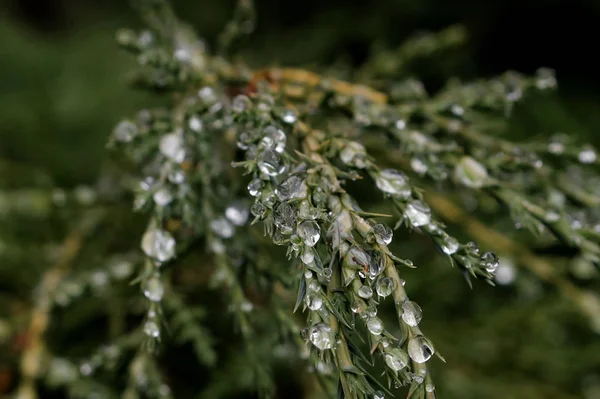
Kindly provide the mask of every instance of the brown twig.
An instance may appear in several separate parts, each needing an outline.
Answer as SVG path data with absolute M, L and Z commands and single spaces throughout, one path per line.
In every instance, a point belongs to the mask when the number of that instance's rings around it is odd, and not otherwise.
M 74 260 L 82 247 L 85 236 L 93 229 L 99 219 L 100 213 L 93 212 L 86 218 L 82 219 L 78 227 L 73 230 L 65 239 L 61 246 L 57 262 L 43 274 L 31 313 L 29 325 L 26 334 L 28 342 L 21 356 L 20 368 L 21 376 L 21 381 L 16 390 L 15 399 L 38 399 L 35 382 L 41 373 L 45 348 L 44 335 L 49 325 L 54 293 L 69 270 Z

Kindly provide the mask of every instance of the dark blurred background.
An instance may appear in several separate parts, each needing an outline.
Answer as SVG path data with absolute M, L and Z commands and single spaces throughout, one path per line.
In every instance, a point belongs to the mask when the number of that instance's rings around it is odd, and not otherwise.
M 359 65 L 369 57 L 371 47 L 377 42 L 394 48 L 410 35 L 423 30 L 437 30 L 456 23 L 464 24 L 468 29 L 469 41 L 458 53 L 461 59 L 450 68 L 440 65 L 428 66 L 421 75 L 428 87 L 435 87 L 452 74 L 462 77 L 489 76 L 511 68 L 529 74 L 542 65 L 556 69 L 560 85 L 559 96 L 522 112 L 516 128 L 529 135 L 564 130 L 592 136 L 600 123 L 600 60 L 595 54 L 596 40 L 599 36 L 600 1 L 557 1 L 526 0 L 514 2 L 423 0 L 306 0 L 302 1 L 258 0 L 258 26 L 255 34 L 244 50 L 256 64 L 325 65 L 338 62 Z M 126 84 L 126 74 L 133 62 L 118 50 L 113 41 L 115 29 L 126 26 L 139 26 L 139 21 L 127 2 L 118 0 L 2 0 L 0 4 L 0 69 L 2 77 L 0 94 L 1 156 L 33 163 L 41 168 L 49 168 L 60 184 L 67 185 L 93 180 L 104 154 L 103 145 L 112 125 L 121 117 L 138 108 L 146 98 L 131 91 Z M 232 11 L 234 0 L 206 0 L 196 1 L 174 0 L 176 10 L 195 26 L 211 44 Z
M 457 23 L 466 26 L 469 40 L 446 62 L 425 63 L 419 75 L 430 90 L 436 90 L 451 75 L 466 79 L 492 76 L 510 69 L 532 74 L 540 65 L 556 69 L 559 85 L 558 94 L 532 97 L 516 108 L 505 134 L 517 139 L 566 131 L 582 140 L 600 144 L 600 58 L 595 54 L 600 33 L 600 1 L 566 0 L 477 1 L 419 0 L 257 0 L 258 27 L 240 54 L 255 65 L 338 66 L 340 70 L 365 63 L 375 45 L 393 48 L 420 31 L 435 31 Z M 0 0 L 0 159 L 44 171 L 58 185 L 66 188 L 94 182 L 106 158 L 105 142 L 116 122 L 154 100 L 146 93 L 135 92 L 127 84 L 127 74 L 135 63 L 114 44 L 115 31 L 122 27 L 141 27 L 141 22 L 125 0 Z M 407 272 L 416 301 L 426 310 L 427 330 L 450 362 L 447 366 L 436 365 L 442 387 L 448 398 L 600 398 L 600 345 L 597 337 L 571 304 L 557 297 L 556 291 L 523 272 L 513 286 L 495 288 L 479 286 L 471 292 L 457 272 L 446 265 L 433 265 L 425 278 L 412 271 Z M 234 0 L 173 0 L 177 13 L 186 18 L 211 45 L 232 12 Z M 416 263 L 431 259 L 428 246 L 413 249 Z

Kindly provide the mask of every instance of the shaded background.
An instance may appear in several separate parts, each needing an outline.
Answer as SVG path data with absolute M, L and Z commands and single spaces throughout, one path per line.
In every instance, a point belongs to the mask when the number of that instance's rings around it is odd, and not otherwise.
M 339 0 L 317 1 L 258 0 L 258 24 L 256 32 L 241 53 L 255 65 L 276 64 L 302 66 L 338 65 L 342 69 L 363 64 L 375 43 L 392 48 L 419 30 L 436 30 L 458 23 L 466 25 L 469 41 L 444 63 L 425 63 L 418 76 L 434 91 L 449 77 L 489 77 L 509 69 L 532 74 L 540 65 L 555 68 L 559 82 L 558 95 L 533 97 L 517 108 L 504 134 L 518 139 L 564 131 L 579 136 L 582 140 L 600 144 L 600 62 L 595 54 L 600 23 L 600 1 L 522 1 L 515 2 L 422 0 Z M 0 0 L 0 158 L 44 171 L 55 184 L 67 188 L 95 182 L 106 157 L 105 142 L 116 122 L 154 100 L 145 93 L 137 93 L 128 87 L 126 76 L 134 63 L 114 45 L 114 31 L 120 27 L 141 25 L 133 11 L 123 1 L 39 0 Z M 546 287 L 523 271 L 514 284 L 493 289 L 480 284 L 470 292 L 457 272 L 443 265 L 427 268 L 427 278 L 419 277 L 421 270 L 406 272 L 414 298 L 425 310 L 424 326 L 448 360 L 448 365 L 435 364 L 440 392 L 447 398 L 600 398 L 600 341 L 577 312 L 550 287 Z M 233 0 L 174 1 L 176 11 L 187 19 L 211 45 L 232 10 Z M 431 263 L 430 248 L 424 244 L 410 255 L 418 263 Z M 292 394 L 282 389 L 281 398 Z M 193 379 L 194 372 L 185 371 Z

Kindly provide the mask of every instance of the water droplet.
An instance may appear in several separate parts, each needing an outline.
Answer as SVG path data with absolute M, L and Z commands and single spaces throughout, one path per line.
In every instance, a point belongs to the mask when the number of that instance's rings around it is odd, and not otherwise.
M 467 156 L 463 156 L 456 166 L 454 172 L 454 176 L 456 180 L 467 187 L 476 188 L 481 188 L 487 183 L 488 177 L 487 169 L 480 163 L 471 157 Z
M 431 212 L 429 206 L 423 202 L 418 200 L 416 200 L 409 203 L 406 208 L 405 215 L 413 226 L 416 227 L 423 226 L 429 224 L 431 220 Z
M 326 267 L 322 269 L 322 271 L 321 275 L 327 280 L 329 280 L 331 277 L 333 272 L 332 268 L 328 267 Z
M 398 348 L 392 348 L 384 353 L 384 359 L 387 366 L 395 372 L 399 371 L 406 367 L 409 361 L 408 356 L 402 349 Z
M 264 138 L 270 139 L 271 145 L 277 153 L 283 153 L 285 149 L 286 145 L 287 138 L 285 133 L 280 129 L 276 127 L 271 125 L 266 127 L 264 131 Z
M 550 209 L 544 216 L 544 218 L 546 221 L 551 223 L 560 220 L 560 215 L 558 212 L 551 210 Z
M 243 299 L 239 306 L 241 311 L 245 313 L 248 313 L 252 311 L 254 307 L 253 303 L 245 299 Z
M 212 231 L 219 236 L 223 238 L 229 238 L 233 236 L 234 232 L 234 226 L 225 218 L 218 218 L 210 222 L 210 226 Z
M 267 149 L 260 154 L 258 161 L 258 167 L 262 173 L 268 176 L 276 176 L 284 172 L 286 166 L 282 164 L 280 155 L 276 152 L 270 149 Z
M 176 170 L 169 173 L 168 178 L 169 181 L 174 184 L 180 184 L 184 182 L 185 180 L 185 173 L 181 170 Z
M 371 298 L 373 294 L 372 288 L 366 285 L 364 285 L 360 287 L 358 291 L 358 295 L 362 298 L 367 299 Z
M 246 95 L 242 94 L 240 94 L 235 97 L 232 102 L 232 110 L 236 113 L 241 113 L 247 110 L 252 106 L 252 102 L 251 101 Z
M 419 335 L 411 338 L 408 344 L 408 353 L 410 357 L 414 362 L 419 363 L 423 363 L 429 360 L 435 351 L 428 339 L 423 336 Z
M 186 154 L 182 135 L 175 133 L 170 133 L 162 137 L 159 144 L 159 150 L 164 156 L 177 163 L 183 163 Z
M 394 286 L 394 282 L 392 278 L 388 277 L 383 277 L 378 280 L 376 284 L 376 290 L 378 295 L 382 297 L 386 297 L 390 295 L 393 291 L 395 287 Z
M 378 311 L 375 305 L 369 305 L 365 310 L 365 312 L 366 316 L 370 317 L 374 317 L 377 316 Z
M 206 86 L 202 88 L 201 88 L 198 93 L 198 97 L 202 100 L 204 104 L 209 105 L 213 104 L 218 100 L 214 91 L 211 87 Z
M 480 259 L 483 263 L 486 270 L 490 273 L 494 273 L 498 267 L 499 265 L 499 260 L 497 256 L 493 253 L 491 252 L 486 252 L 482 254 Z
M 547 68 L 541 68 L 536 71 L 536 78 L 535 82 L 536 86 L 539 90 L 544 90 L 556 88 L 557 84 L 557 80 L 556 79 L 554 70 Z
M 388 245 L 391 243 L 393 235 L 393 231 L 388 225 L 379 223 L 375 225 L 371 228 L 371 232 L 374 236 L 377 243 L 384 245 Z
M 173 196 L 169 189 L 165 187 L 163 187 L 156 191 L 153 195 L 153 199 L 156 204 L 160 206 L 165 206 L 169 204 L 173 200 Z
M 155 302 L 160 302 L 164 295 L 164 286 L 158 275 L 154 275 L 145 281 L 143 289 L 144 294 L 150 301 Z
M 309 328 L 308 336 L 311 343 L 316 347 L 321 350 L 331 349 L 333 344 L 332 330 L 330 326 L 324 323 L 319 323 Z
M 149 320 L 145 322 L 143 329 L 144 333 L 148 336 L 154 338 L 158 338 L 160 335 L 160 329 L 157 323 L 153 320 Z
M 455 115 L 456 116 L 463 116 L 465 111 L 463 107 L 457 104 L 453 104 L 451 107 L 451 113 Z
M 353 301 L 351 305 L 351 311 L 358 314 L 362 312 L 363 310 L 362 304 L 361 301 Z
M 308 270 L 304 272 L 304 275 L 305 279 L 309 280 L 312 279 L 313 275 L 312 271 Z
M 428 393 L 434 392 L 435 388 L 435 386 L 431 383 L 427 383 L 425 387 L 426 392 L 430 392 Z
M 132 262 L 125 260 L 117 260 L 110 266 L 110 270 L 113 277 L 118 280 L 122 280 L 130 276 L 133 272 L 133 266 Z
M 314 259 L 314 252 L 309 248 L 305 248 L 305 249 L 301 256 L 301 259 L 303 263 L 308 264 L 312 263 Z
M 396 129 L 401 130 L 405 129 L 407 125 L 406 121 L 402 120 L 403 119 L 398 119 L 394 124 Z
M 358 247 L 353 247 L 349 249 L 344 258 L 344 264 L 352 269 L 363 269 L 369 266 L 371 261 L 371 257 L 362 249 Z
M 159 261 L 164 262 L 172 259 L 175 255 L 175 240 L 169 232 L 154 228 L 147 230 L 142 238 L 141 247 L 146 255 Z
M 267 209 L 262 203 L 258 202 L 257 202 L 252 205 L 252 206 L 250 210 L 253 216 L 258 217 L 256 218 L 262 219 L 265 215 L 267 211 Z
M 382 321 L 378 318 L 376 317 L 372 317 L 368 319 L 367 324 L 367 328 L 371 334 L 375 335 L 379 335 L 383 332 L 384 328 Z
M 503 257 L 500 263 L 498 268 L 495 273 L 494 278 L 497 283 L 501 285 L 510 285 L 516 278 L 517 274 L 517 270 L 512 261 L 507 258 Z
M 75 188 L 74 196 L 77 202 L 84 206 L 88 206 L 94 203 L 97 197 L 96 191 L 92 188 L 88 186 L 84 185 L 80 185 Z
M 116 141 L 123 142 L 131 142 L 138 132 L 138 128 L 133 122 L 125 120 L 119 123 L 115 128 L 113 132 L 113 136 Z
M 394 169 L 384 169 L 376 176 L 376 186 L 384 193 L 395 195 L 401 198 L 408 198 L 411 194 L 411 189 L 408 185 L 408 179 L 404 173 Z
M 291 124 L 295 123 L 297 119 L 297 115 L 296 114 L 293 110 L 287 109 L 282 113 L 281 118 L 284 123 Z
M 565 149 L 565 145 L 560 138 L 554 136 L 548 144 L 547 150 L 551 153 L 557 155 L 564 153 Z
M 378 390 L 379 391 L 375 391 L 373 398 L 374 399 L 385 399 L 385 396 L 383 392 Z
M 248 184 L 247 188 L 250 195 L 255 197 L 258 196 L 263 185 L 262 180 L 258 179 L 254 179 Z
M 579 162 L 583 163 L 584 164 L 590 164 L 595 162 L 597 158 L 597 155 L 594 149 L 588 147 L 579 152 L 578 157 Z
M 293 230 L 295 223 L 295 214 L 293 209 L 289 204 L 284 202 L 279 204 L 273 213 L 274 222 L 277 227 L 282 230 L 283 233 L 287 234 L 291 234 Z
M 312 280 L 308 285 L 308 290 L 310 291 L 314 291 L 316 292 L 321 291 L 321 287 L 318 281 L 314 280 Z
M 422 176 L 426 174 L 429 168 L 428 164 L 422 158 L 418 157 L 415 157 L 411 159 L 410 163 L 411 167 L 415 173 Z
M 94 368 L 91 363 L 85 362 L 80 365 L 80 370 L 79 368 L 80 373 L 84 376 L 89 376 L 93 373 L 94 369 Z
M 478 255 L 480 251 L 479 247 L 476 242 L 472 241 L 469 241 L 466 245 L 466 247 L 467 251 L 473 254 Z
M 194 132 L 198 133 L 202 131 L 203 127 L 203 123 L 201 119 L 197 116 L 193 116 L 189 119 L 188 124 L 189 128 Z
M 422 318 L 422 311 L 419 305 L 414 302 L 408 300 L 402 303 L 402 308 L 403 312 L 402 314 L 402 318 L 405 323 L 410 326 L 415 327 L 419 324 Z
M 247 222 L 249 215 L 249 210 L 245 204 L 241 202 L 237 201 L 231 204 L 226 208 L 225 215 L 228 220 L 232 223 L 237 226 L 243 226 Z
M 296 175 L 292 175 L 282 181 L 276 189 L 275 192 L 280 201 L 288 201 L 292 199 L 301 198 L 306 197 L 307 193 L 307 187 L 303 179 L 302 179 Z
M 306 306 L 310 309 L 315 311 L 321 309 L 321 308 L 323 304 L 323 300 L 321 294 L 317 292 L 313 291 L 311 291 L 306 295 L 305 300 Z
M 364 168 L 366 166 L 364 160 L 366 153 L 365 147 L 361 144 L 357 142 L 348 142 L 345 147 L 341 150 L 340 154 L 340 158 L 344 164 L 356 166 L 360 168 Z
M 319 241 L 320 237 L 320 227 L 316 222 L 309 220 L 310 221 L 305 221 L 301 223 L 298 227 L 297 231 L 299 236 L 304 240 L 305 245 L 312 247 Z
M 451 255 L 457 252 L 459 248 L 459 243 L 457 239 L 453 237 L 446 234 L 442 239 L 440 243 L 440 246 L 443 252 L 447 255 Z

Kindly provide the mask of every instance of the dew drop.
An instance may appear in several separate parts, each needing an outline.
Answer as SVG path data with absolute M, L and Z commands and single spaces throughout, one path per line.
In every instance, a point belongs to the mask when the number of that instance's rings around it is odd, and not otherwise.
M 306 295 L 305 300 L 306 306 L 310 309 L 315 311 L 321 309 L 323 304 L 323 300 L 321 294 L 317 292 L 313 291 L 311 291 Z
M 157 302 L 161 301 L 164 295 L 164 286 L 162 282 L 158 276 L 154 275 L 147 279 L 143 288 L 143 293 L 149 300 L 153 302 Z
M 488 179 L 488 173 L 486 168 L 480 163 L 473 158 L 468 156 L 463 156 L 456 166 L 454 172 L 454 176 L 456 180 L 467 187 L 476 188 L 480 188 L 484 186 Z
M 371 298 L 373 294 L 372 288 L 366 285 L 364 285 L 360 287 L 358 291 L 358 295 L 362 298 L 367 299 Z
M 418 200 L 416 200 L 409 203 L 406 208 L 405 214 L 412 226 L 417 227 L 426 225 L 430 223 L 431 219 L 431 212 L 429 206 L 423 202 Z
M 586 164 L 591 164 L 595 162 L 597 158 L 597 154 L 593 148 L 586 148 L 581 151 L 580 151 L 578 155 L 578 159 L 581 163 Z
M 146 255 L 159 261 L 164 262 L 172 259 L 175 255 L 175 240 L 169 232 L 154 228 L 147 230 L 142 238 L 141 247 Z
M 368 319 L 367 324 L 367 328 L 371 334 L 375 335 L 379 335 L 383 332 L 384 328 L 382 321 L 378 318 L 376 317 L 372 317 Z
M 443 252 L 447 255 L 451 255 L 457 252 L 459 248 L 459 243 L 457 239 L 453 237 L 446 234 L 442 239 L 440 245 L 441 248 Z
M 423 336 L 419 335 L 411 338 L 408 344 L 408 353 L 410 357 L 414 362 L 419 363 L 424 363 L 429 360 L 435 351 L 428 339 Z
M 143 329 L 144 333 L 148 336 L 154 338 L 158 338 L 160 335 L 160 330 L 158 324 L 153 320 L 149 320 L 145 322 Z
M 247 188 L 250 195 L 255 197 L 258 196 L 263 185 L 262 181 L 261 180 L 257 178 L 258 179 L 254 179 L 248 184 Z
M 201 119 L 197 116 L 193 116 L 189 119 L 188 124 L 189 128 L 194 132 L 198 133 L 202 131 L 203 127 L 203 123 Z
M 249 217 L 249 210 L 245 204 L 241 202 L 237 201 L 231 204 L 226 208 L 225 215 L 230 222 L 236 226 L 243 226 L 247 221 Z
M 268 138 L 272 144 L 274 150 L 278 153 L 283 153 L 285 149 L 286 145 L 287 138 L 285 133 L 280 129 L 276 127 L 271 125 L 266 127 L 264 131 L 264 138 Z
M 402 349 L 398 348 L 393 348 L 385 352 L 384 357 L 385 362 L 388 367 L 394 371 L 397 372 L 401 370 L 407 366 L 408 362 L 408 356 Z
M 138 132 L 138 128 L 133 122 L 125 120 L 119 123 L 115 128 L 113 132 L 113 136 L 116 141 L 121 142 L 131 142 Z
M 395 287 L 394 286 L 394 282 L 392 278 L 388 277 L 383 277 L 378 280 L 376 284 L 376 290 L 379 296 L 384 297 L 384 298 L 390 295 L 393 291 Z
M 373 399 L 385 399 L 385 396 L 383 392 L 378 390 L 374 392 Z
M 402 318 L 405 323 L 410 326 L 415 327 L 419 324 L 422 318 L 422 311 L 419 305 L 414 302 L 408 300 L 402 303 L 402 308 L 403 312 L 402 314 Z
M 371 232 L 374 236 L 377 243 L 384 245 L 388 245 L 391 243 L 393 236 L 393 231 L 388 225 L 379 223 L 375 225 L 371 228 Z
M 183 163 L 186 154 L 184 145 L 183 138 L 180 134 L 176 133 L 170 133 L 162 137 L 159 143 L 159 149 L 162 154 L 169 159 L 177 163 Z
M 301 256 L 301 259 L 303 263 L 308 264 L 312 263 L 314 259 L 314 252 L 309 248 L 305 248 L 305 249 Z
M 310 247 L 314 247 L 320 238 L 320 229 L 319 225 L 315 222 L 311 220 L 307 221 L 303 221 L 298 227 L 297 231 L 299 236 L 304 240 L 304 244 Z
M 251 107 L 252 104 L 250 99 L 245 95 L 244 94 L 240 94 L 235 97 L 232 102 L 232 110 L 236 113 L 241 113 L 247 110 Z
M 258 217 L 256 218 L 262 219 L 265 215 L 267 211 L 267 209 L 262 203 L 258 202 L 257 202 L 252 205 L 252 206 L 250 210 L 253 216 Z
M 384 169 L 376 176 L 376 184 L 379 189 L 380 190 L 385 193 L 398 196 L 401 198 L 408 198 L 412 192 L 408 184 L 408 179 L 404 173 L 394 169 Z
M 484 265 L 485 269 L 490 273 L 494 273 L 498 267 L 499 265 L 499 260 L 497 256 L 493 253 L 491 252 L 486 252 L 481 255 L 481 260 Z
M 304 182 L 301 178 L 296 175 L 292 175 L 282 181 L 276 189 L 275 192 L 280 201 L 288 201 L 292 199 L 301 198 L 306 197 L 307 193 L 307 188 Z
M 333 344 L 333 337 L 332 330 L 330 326 L 324 323 L 319 323 L 310 327 L 308 332 L 308 336 L 311 343 L 320 350 L 324 350 L 331 349 Z
M 156 204 L 160 206 L 165 206 L 169 204 L 173 199 L 173 195 L 168 188 L 164 187 L 162 187 L 153 194 L 153 199 Z
M 295 123 L 297 119 L 297 117 L 296 113 L 292 110 L 287 109 L 282 113 L 281 118 L 284 123 L 291 124 Z
M 276 176 L 280 174 L 285 170 L 285 166 L 282 164 L 280 155 L 273 150 L 267 149 L 260 154 L 258 161 L 258 167 L 262 173 L 268 176 Z
M 234 232 L 234 227 L 228 219 L 222 217 L 211 221 L 210 224 L 211 229 L 214 233 L 223 238 L 229 238 L 233 236 Z

